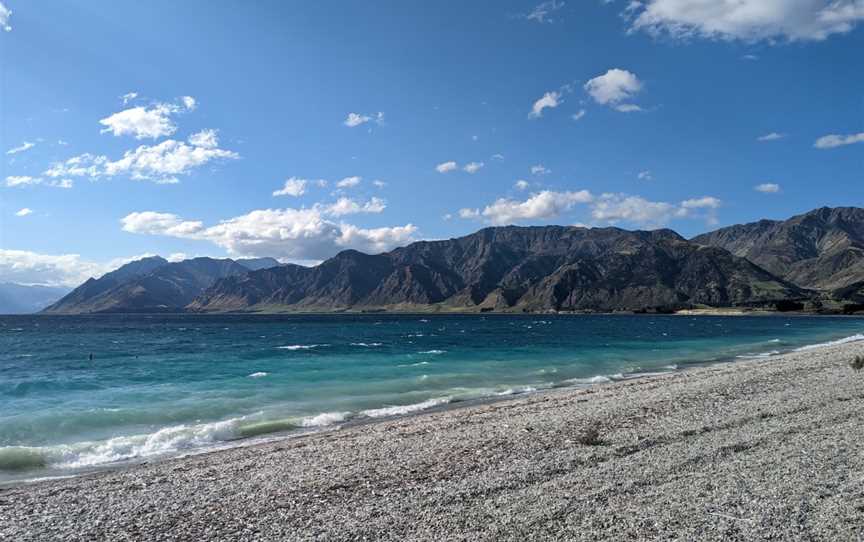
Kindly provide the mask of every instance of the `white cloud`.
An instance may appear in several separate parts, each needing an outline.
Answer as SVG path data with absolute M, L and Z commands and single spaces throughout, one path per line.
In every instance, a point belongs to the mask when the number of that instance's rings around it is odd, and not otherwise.
M 435 169 L 440 173 L 445 173 L 456 170 L 458 167 L 456 161 L 450 161 L 438 164 Z
M 180 98 L 184 105 L 184 107 L 189 111 L 194 111 L 197 107 L 197 100 L 190 96 L 184 96 Z
M 613 109 L 619 112 L 627 113 L 634 112 L 639 112 L 644 110 L 640 106 L 633 104 L 620 104 L 613 106 Z
M 49 182 L 48 185 L 52 187 L 67 189 L 73 188 L 74 182 L 70 179 L 61 179 L 59 180 L 54 180 Z
M 523 191 L 528 189 L 529 187 L 529 183 L 525 180 L 520 179 L 515 182 L 514 187 L 518 190 Z
M 643 84 L 633 72 L 616 68 L 609 70 L 603 75 L 591 79 L 584 85 L 584 89 L 598 104 L 611 106 L 622 112 L 628 112 L 640 110 L 638 106 L 631 104 L 621 104 L 622 101 L 634 98 L 643 88 Z
M 131 101 L 138 97 L 138 93 L 136 92 L 130 92 L 125 94 L 121 97 L 124 105 L 128 104 Z
M 57 286 L 76 286 L 83 282 L 90 277 L 98 276 L 109 270 L 105 265 L 84 260 L 78 254 L 54 255 L 41 254 L 29 251 L 0 249 L 0 282 L 13 282 L 23 284 L 37 284 Z
M 786 134 L 776 132 L 772 132 L 758 137 L 757 141 L 763 142 L 779 140 L 785 138 Z
M 7 8 L 1 1 L 0 4 L 0 25 L 6 32 L 10 32 L 12 29 L 10 22 L 9 23 L 12 13 L 12 11 Z
M 21 209 L 15 213 L 15 216 L 20 217 L 24 217 L 29 215 L 33 213 L 32 209 L 28 208 L 23 208 Z
M 464 171 L 470 174 L 474 174 L 484 167 L 485 164 L 482 162 L 470 162 L 463 167 Z
M 379 112 L 374 115 L 369 115 L 354 113 L 353 112 L 348 114 L 347 119 L 342 123 L 346 126 L 351 127 L 356 127 L 373 120 L 379 124 L 383 123 L 384 117 L 384 112 Z
M 551 92 L 546 92 L 544 96 L 535 101 L 529 114 L 529 118 L 538 118 L 542 116 L 544 108 L 555 108 L 562 103 L 561 97 L 561 93 L 556 91 Z
M 188 141 L 192 146 L 207 148 L 214 148 L 218 147 L 218 143 L 217 130 L 213 129 L 205 129 L 188 137 Z
M 570 116 L 574 121 L 578 121 L 582 119 L 587 113 L 585 109 L 581 109 L 577 112 Z
M 26 151 L 34 147 L 35 143 L 24 141 L 20 146 L 9 149 L 6 153 L 7 155 L 11 155 Z
M 759 60 L 759 56 L 752 54 L 746 54 L 741 57 L 745 60 L 751 61 L 755 61 Z
M 641 171 L 637 174 L 637 178 L 640 180 L 644 180 L 649 181 L 653 180 L 653 175 L 651 171 L 649 170 L 643 170 L 645 171 Z
M 539 23 L 550 23 L 554 21 L 550 16 L 554 12 L 559 10 L 564 7 L 565 3 L 563 1 L 553 0 L 548 0 L 537 5 L 528 13 L 523 16 L 528 20 L 535 21 Z
M 463 208 L 458 211 L 458 217 L 465 219 L 472 219 L 480 217 L 480 213 L 479 209 Z
M 328 205 L 317 205 L 314 207 L 325 215 L 334 216 L 340 216 L 363 213 L 371 213 L 375 214 L 383 212 L 386 207 L 386 203 L 382 198 L 374 197 L 364 203 L 359 203 L 352 199 L 345 197 L 341 197 L 335 203 Z
M 387 182 L 380 180 L 373 180 L 372 183 L 375 186 L 380 189 L 382 189 L 387 186 Z
M 238 159 L 239 155 L 235 152 L 218 148 L 218 142 L 215 130 L 205 130 L 190 136 L 189 140 L 191 144 L 170 139 L 152 146 L 142 145 L 135 149 L 126 152 L 123 157 L 115 161 L 111 161 L 105 156 L 97 156 L 87 153 L 73 157 L 63 162 L 53 164 L 44 174 L 52 178 L 65 177 L 88 177 L 92 179 L 128 174 L 133 180 L 149 180 L 161 184 L 175 184 L 179 182 L 177 175 L 187 175 L 193 170 L 215 160 L 230 159 Z
M 412 224 L 401 226 L 366 229 L 349 224 L 330 221 L 326 217 L 323 205 L 306 209 L 272 209 L 256 210 L 244 215 L 225 220 L 214 226 L 204 227 L 199 221 L 186 221 L 176 215 L 168 213 L 144 212 L 133 213 L 122 219 L 123 228 L 126 232 L 168 236 L 207 241 L 224 248 L 234 255 L 259 256 L 271 256 L 291 261 L 321 260 L 331 256 L 342 249 L 351 248 L 367 252 L 381 252 L 412 241 L 417 230 Z
M 30 176 L 7 176 L 5 180 L 7 187 L 21 187 L 29 185 L 36 185 L 42 183 L 42 179 Z
M 351 177 L 346 177 L 336 183 L 337 188 L 350 188 L 358 186 L 361 183 L 362 177 L 358 176 L 349 176 Z
M 821 137 L 815 142 L 814 147 L 821 149 L 827 149 L 864 142 L 864 132 L 855 134 L 843 135 L 832 134 Z
M 300 179 L 295 177 L 291 177 L 285 181 L 282 189 L 277 190 L 272 193 L 273 196 L 289 196 L 298 197 L 303 195 L 306 191 L 306 187 L 309 181 L 305 179 Z
M 503 154 L 497 153 L 495 154 L 493 154 L 491 158 L 495 160 L 504 160 L 505 158 Z
M 639 196 L 632 196 L 625 194 L 618 194 L 606 193 L 597 198 L 592 207 L 592 216 L 595 220 L 615 224 L 619 222 L 630 222 L 643 227 L 658 227 L 663 226 L 673 219 L 688 218 L 703 218 L 710 224 L 717 223 L 716 210 L 723 203 L 717 198 L 709 196 L 684 200 L 677 205 L 665 202 L 657 202 L 648 200 Z
M 771 183 L 765 183 L 754 186 L 754 190 L 764 193 L 776 193 L 780 192 L 781 188 L 779 184 Z
M 505 225 L 524 220 L 548 219 L 554 218 L 567 211 L 579 203 L 588 203 L 593 201 L 593 196 L 586 190 L 575 192 L 570 191 L 564 192 L 547 191 L 532 194 L 525 202 L 506 198 L 501 198 L 484 208 L 481 214 L 486 220 L 496 225 Z
M 106 127 L 100 133 L 111 132 L 114 136 L 133 135 L 137 140 L 148 138 L 154 139 L 174 134 L 177 128 L 170 117 L 177 110 L 174 106 L 167 104 L 158 104 L 150 108 L 139 106 L 121 111 L 98 121 Z
M 710 39 L 737 40 L 748 42 L 783 39 L 790 41 L 821 41 L 832 35 L 850 32 L 864 17 L 864 1 L 860 0 L 648 0 L 638 3 L 629 12 L 633 18 L 632 30 L 643 30 L 655 35 L 665 34 L 675 38 L 701 37 Z
M 705 208 L 712 209 L 716 209 L 720 207 L 722 203 L 717 197 L 705 196 L 704 197 L 685 200 L 681 202 L 681 207 L 685 209 L 701 209 Z
M 545 175 L 551 173 L 551 171 L 541 164 L 531 166 L 530 171 L 532 175 Z
M 108 159 L 105 155 L 96 156 L 89 153 L 85 153 L 80 155 L 70 158 L 63 162 L 54 163 L 49 169 L 44 172 L 46 176 L 54 178 L 63 177 L 89 177 L 95 180 L 104 174 L 103 168 Z

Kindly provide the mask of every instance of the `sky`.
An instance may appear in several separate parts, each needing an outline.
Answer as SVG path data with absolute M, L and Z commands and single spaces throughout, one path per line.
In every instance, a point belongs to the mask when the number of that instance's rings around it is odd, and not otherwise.
M 348 248 L 377 253 L 417 240 L 455 238 L 488 226 L 555 224 L 636 229 L 672 228 L 687 237 L 723 226 L 766 218 L 781 219 L 821 206 L 864 206 L 864 0 L 695 0 L 405 1 L 262 1 L 0 0 L 0 282 L 74 285 L 142 255 L 236 257 L 273 256 L 285 262 L 313 264 Z

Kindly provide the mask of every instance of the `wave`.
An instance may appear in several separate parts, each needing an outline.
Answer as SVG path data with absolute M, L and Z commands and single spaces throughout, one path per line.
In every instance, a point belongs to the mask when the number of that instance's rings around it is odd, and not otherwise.
M 737 355 L 736 358 L 739 359 L 760 359 L 767 358 L 772 356 L 779 355 L 781 352 L 777 350 L 773 350 L 768 352 L 757 353 Z
M 845 344 L 853 342 L 864 341 L 864 334 L 859 333 L 851 336 L 835 340 L 803 346 L 795 349 L 796 352 L 805 351 L 825 347 Z
M 312 349 L 316 348 L 330 346 L 326 344 L 312 344 L 310 345 L 294 345 L 280 346 L 276 347 L 277 349 L 290 350 L 288 351 L 305 350 Z
M 422 351 L 417 353 L 419 354 L 440 355 L 444 354 L 447 352 L 445 350 L 441 350 L 433 349 L 434 350 Z
M 601 375 L 597 375 L 589 378 L 575 378 L 566 380 L 565 383 L 572 384 L 593 384 L 608 383 L 612 382 L 612 378 L 605 376 Z
M 325 427 L 348 420 L 351 415 L 351 412 L 327 412 L 329 413 L 324 413 L 314 416 L 304 418 L 300 424 L 304 427 Z
M 350 346 L 366 347 L 368 348 L 375 347 L 379 347 L 383 345 L 384 344 L 379 342 L 367 343 L 361 342 L 358 342 L 354 343 L 350 343 Z
M 359 414 L 366 417 L 374 418 L 401 415 L 424 410 L 452 402 L 452 397 L 440 397 L 426 400 L 418 403 L 401 406 L 393 406 L 374 409 L 362 410 Z
M 265 372 L 255 372 L 253 373 L 248 375 L 249 378 L 260 378 L 265 377 L 269 375 L 269 373 Z

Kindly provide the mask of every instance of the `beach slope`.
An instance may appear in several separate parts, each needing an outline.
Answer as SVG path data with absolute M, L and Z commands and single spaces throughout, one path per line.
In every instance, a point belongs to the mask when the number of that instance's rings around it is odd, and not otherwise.
M 864 533 L 864 372 L 856 373 L 847 364 L 854 355 L 864 355 L 864 343 L 851 343 L 793 353 L 763 360 L 727 364 L 577 390 L 569 389 L 353 427 L 312 436 L 240 448 L 68 479 L 38 483 L 0 491 L 0 540 L 556 540 L 861 540 Z M 599 442 L 590 442 L 585 428 L 597 426 Z

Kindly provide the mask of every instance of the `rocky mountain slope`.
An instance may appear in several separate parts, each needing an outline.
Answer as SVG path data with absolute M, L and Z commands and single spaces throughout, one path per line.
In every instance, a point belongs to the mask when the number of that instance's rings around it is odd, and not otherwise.
M 445 241 L 418 242 L 378 256 L 347 250 L 315 267 L 283 266 L 219 279 L 188 306 L 191 311 L 388 309 L 393 310 L 440 310 L 565 311 L 664 310 L 698 305 L 721 306 L 764 306 L 782 300 L 807 298 L 809 293 L 720 248 L 701 246 L 686 240 L 671 230 L 629 231 L 616 228 L 542 227 L 510 227 L 486 228 L 474 234 Z
M 112 312 L 149 312 L 180 311 L 217 280 L 234 275 L 242 275 L 253 269 L 260 269 L 280 263 L 272 259 L 239 260 L 203 258 L 197 258 L 171 263 L 157 256 L 132 262 L 97 279 L 90 279 L 54 304 L 42 311 L 51 314 L 70 314 Z
M 767 220 L 724 228 L 695 237 L 693 241 L 703 245 L 723 248 L 738 256 L 744 257 L 771 272 L 799 286 L 829 292 L 838 298 L 853 299 L 864 298 L 864 209 L 851 207 L 831 208 L 825 207 L 782 221 Z

